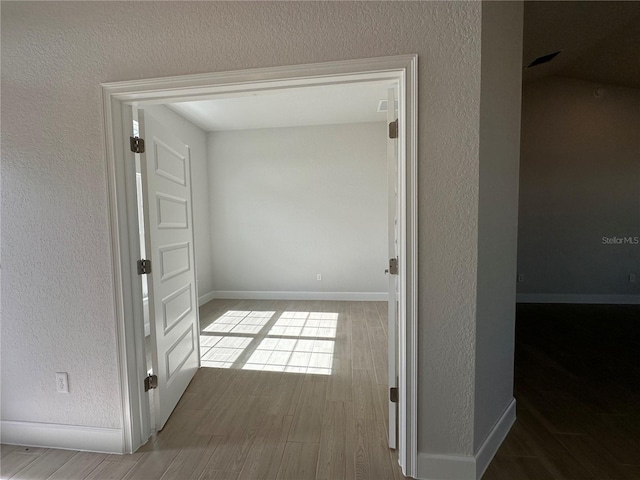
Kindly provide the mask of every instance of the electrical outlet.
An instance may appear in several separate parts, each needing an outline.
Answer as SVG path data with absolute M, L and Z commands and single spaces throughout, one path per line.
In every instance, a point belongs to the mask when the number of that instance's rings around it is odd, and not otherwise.
M 520 282 L 524 282 L 525 277 L 523 273 L 517 275 L 517 281 Z
M 69 393 L 68 378 L 68 374 L 65 372 L 56 372 L 56 391 L 59 393 Z
M 636 281 L 636 275 L 632 273 L 628 275 L 628 281 L 631 283 L 635 283 Z
M 317 279 L 317 281 L 321 281 L 322 279 L 322 274 L 318 273 L 316 277 Z

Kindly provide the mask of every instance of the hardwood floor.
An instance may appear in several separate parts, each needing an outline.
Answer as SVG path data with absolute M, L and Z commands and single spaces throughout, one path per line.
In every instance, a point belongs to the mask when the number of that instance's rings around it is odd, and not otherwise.
M 386 447 L 386 303 L 369 302 L 262 302 L 217 300 L 201 307 L 203 366 L 194 378 L 164 429 L 133 455 L 111 455 L 2 445 L 0 469 L 2 479 L 164 479 L 232 480 L 245 479 L 367 479 L 382 480 L 403 478 L 393 452 Z M 640 309 L 634 306 L 519 305 L 517 310 L 515 380 L 518 419 L 482 480 L 640 480 Z
M 517 421 L 484 476 L 482 480 L 623 480 L 640 479 L 640 307 L 634 306 L 581 305 L 518 305 L 516 329 L 515 390 L 517 404 Z

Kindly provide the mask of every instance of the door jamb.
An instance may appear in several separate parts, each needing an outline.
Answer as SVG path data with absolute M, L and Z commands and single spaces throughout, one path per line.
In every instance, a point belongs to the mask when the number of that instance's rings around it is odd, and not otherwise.
M 149 438 L 150 430 L 143 380 L 146 375 L 145 360 L 142 356 L 144 337 L 142 314 L 142 291 L 137 276 L 136 264 L 139 248 L 135 186 L 129 171 L 136 166 L 126 160 L 133 155 L 128 150 L 125 126 L 131 117 L 132 105 L 159 104 L 182 100 L 200 100 L 294 87 L 388 80 L 399 82 L 399 187 L 400 205 L 399 220 L 404 221 L 399 231 L 399 266 L 400 298 L 398 339 L 399 393 L 399 427 L 398 458 L 404 474 L 412 477 L 417 473 L 417 207 L 417 55 L 396 56 L 323 63 L 106 83 L 101 84 L 102 88 L 113 278 L 118 367 L 122 415 L 122 453 L 132 453 Z

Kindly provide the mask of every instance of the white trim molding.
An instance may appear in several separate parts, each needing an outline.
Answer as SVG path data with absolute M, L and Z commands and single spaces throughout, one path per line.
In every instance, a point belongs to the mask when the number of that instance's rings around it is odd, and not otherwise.
M 417 249 L 418 235 L 418 199 L 417 184 L 418 132 L 417 106 L 418 102 L 417 55 L 394 56 L 321 63 L 118 82 L 102 84 L 111 234 L 112 271 L 114 290 L 114 304 L 122 406 L 123 443 L 126 452 L 133 452 L 148 439 L 151 432 L 148 403 L 142 386 L 146 371 L 142 306 L 142 291 L 137 276 L 134 252 L 139 251 L 135 171 L 128 146 L 132 119 L 132 105 L 139 106 L 249 95 L 285 88 L 381 81 L 397 84 L 399 88 L 399 226 L 399 245 L 400 295 L 398 339 L 399 391 L 398 421 L 399 425 L 398 459 L 404 475 L 414 477 L 417 469 L 417 349 L 418 261 Z M 215 292 L 209 292 L 198 298 L 199 303 L 208 300 Z M 369 293 L 365 292 L 359 298 L 370 299 Z M 285 292 L 298 295 L 302 292 Z
M 211 291 L 198 297 L 198 305 L 199 307 L 218 297 L 216 297 L 216 293 L 215 291 Z
M 145 337 L 149 336 L 150 334 L 150 326 L 149 313 L 148 315 L 149 309 L 148 303 L 149 301 L 148 296 L 143 298 L 144 320 L 144 333 Z
M 635 305 L 640 305 L 640 295 L 628 294 L 516 294 L 516 303 L 538 303 L 561 304 L 605 304 L 624 305 L 628 304 Z
M 388 292 L 331 292 L 289 291 L 213 291 L 206 295 L 212 299 L 241 299 L 264 300 L 317 300 L 340 301 L 387 301 L 388 297 Z
M 516 400 L 513 398 L 509 405 L 505 410 L 500 418 L 494 426 L 475 455 L 475 459 L 477 479 L 480 479 L 486 470 L 503 442 L 507 436 L 516 419 Z
M 10 421 L 1 421 L 0 425 L 1 431 L 1 442 L 5 444 L 29 446 L 35 447 L 65 449 L 104 453 L 110 453 L 123 454 L 123 435 L 121 429 L 113 428 L 103 428 L 45 423 Z
M 418 470 L 417 479 L 426 480 L 480 480 L 500 446 L 509 432 L 516 419 L 516 402 L 514 398 L 492 429 L 475 455 L 454 455 L 418 453 Z
M 416 478 L 422 480 L 476 480 L 475 456 L 467 456 L 461 455 L 429 454 L 420 452 L 418 455 L 418 473 Z

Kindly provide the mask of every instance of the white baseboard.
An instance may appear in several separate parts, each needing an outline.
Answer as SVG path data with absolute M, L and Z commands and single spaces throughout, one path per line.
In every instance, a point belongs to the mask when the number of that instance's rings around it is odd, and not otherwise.
M 418 453 L 417 472 L 416 479 L 423 480 L 476 480 L 476 467 L 474 456 L 452 455 L 436 454 Z
M 550 303 L 555 304 L 559 303 L 574 304 L 634 304 L 632 305 L 640 304 L 640 295 L 627 294 L 615 295 L 617 294 L 603 295 L 579 294 L 516 294 L 516 303 Z
M 215 296 L 216 292 L 213 291 L 206 294 L 199 296 L 198 301 L 198 306 L 201 306 L 218 297 Z
M 121 454 L 123 450 L 123 434 L 121 429 L 79 426 L 30 422 L 0 421 L 1 442 L 5 444 L 86 451 L 104 453 L 114 453 Z
M 476 478 L 480 479 L 488 467 L 496 453 L 508 434 L 516 419 L 516 400 L 513 398 L 511 402 L 492 429 L 475 455 L 476 463 Z
M 451 455 L 418 453 L 418 470 L 416 478 L 422 480 L 479 480 L 482 476 L 514 423 L 516 418 L 515 399 L 512 399 L 510 404 L 495 425 L 475 455 Z
M 280 291 L 213 291 L 206 295 L 206 297 L 212 296 L 207 301 L 214 299 L 242 299 L 265 300 L 323 300 L 346 301 L 387 301 L 388 296 L 388 292 L 302 292 Z

